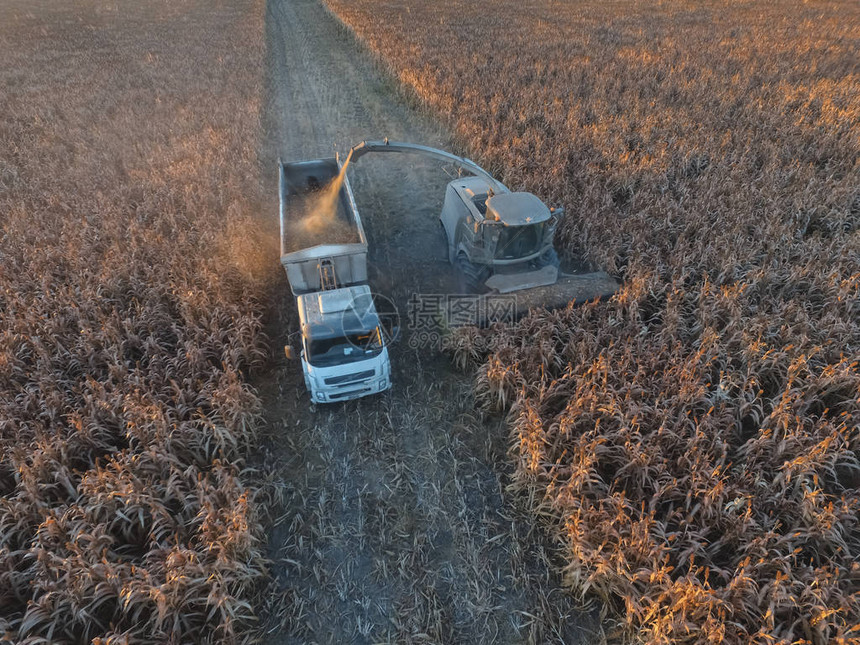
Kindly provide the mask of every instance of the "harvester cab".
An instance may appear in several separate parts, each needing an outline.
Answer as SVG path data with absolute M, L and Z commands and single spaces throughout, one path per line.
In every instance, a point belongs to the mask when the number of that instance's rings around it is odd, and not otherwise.
M 494 290 L 502 293 L 555 283 L 558 275 L 558 258 L 553 246 L 554 233 L 562 211 L 552 210 L 533 194 L 524 192 L 494 192 L 481 177 L 465 177 L 449 182 L 440 218 L 447 238 L 449 261 L 457 268 L 464 291 L 476 292 Z

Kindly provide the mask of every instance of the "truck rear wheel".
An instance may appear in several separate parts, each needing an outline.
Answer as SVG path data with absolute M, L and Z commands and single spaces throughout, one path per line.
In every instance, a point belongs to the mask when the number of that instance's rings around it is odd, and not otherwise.
M 489 277 L 490 273 L 489 267 L 482 265 L 477 265 L 471 262 L 464 253 L 460 253 L 457 257 L 455 264 L 455 269 L 458 286 L 462 293 L 482 293 L 486 291 L 485 282 Z

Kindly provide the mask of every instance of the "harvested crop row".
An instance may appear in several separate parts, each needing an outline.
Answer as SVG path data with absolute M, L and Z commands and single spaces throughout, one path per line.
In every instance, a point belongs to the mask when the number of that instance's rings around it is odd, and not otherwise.
M 478 365 L 477 391 L 487 407 L 511 410 L 514 484 L 559 542 L 567 582 L 574 591 L 604 598 L 627 633 L 649 643 L 856 642 L 860 639 L 860 524 L 860 129 L 860 8 L 852 2 L 656 3 L 461 2 L 386 4 L 329 0 L 330 5 L 418 97 L 448 118 L 475 155 L 508 180 L 569 209 L 557 242 L 564 251 L 624 278 L 622 291 L 609 302 L 551 313 L 537 311 L 514 327 L 461 333 L 456 359 Z
M 21 643 L 132 643 L 245 642 L 254 613 L 248 601 L 263 573 L 258 515 L 244 464 L 261 406 L 245 378 L 265 356 L 258 297 L 266 276 L 260 273 L 253 215 L 260 197 L 257 158 L 262 42 L 262 8 L 254 1 L 215 7 L 203 2 L 97 2 L 35 3 L 5 2 L 0 30 L 0 150 L 0 399 L 0 635 L 0 640 Z

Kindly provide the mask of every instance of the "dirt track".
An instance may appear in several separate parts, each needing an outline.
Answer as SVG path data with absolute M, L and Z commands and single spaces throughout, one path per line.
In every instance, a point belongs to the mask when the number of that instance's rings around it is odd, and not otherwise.
M 503 497 L 506 435 L 499 421 L 483 422 L 474 411 L 469 378 L 453 372 L 447 359 L 434 348 L 410 349 L 407 313 L 411 293 L 449 293 L 453 288 L 437 218 L 447 177 L 436 164 L 397 155 L 364 158 L 350 175 L 369 238 L 372 289 L 393 298 L 403 317 L 404 336 L 392 351 L 394 389 L 384 396 L 312 409 L 297 364 L 281 361 L 261 386 L 269 428 L 267 465 L 275 468 L 284 497 L 284 511 L 270 534 L 270 552 L 278 585 L 286 594 L 285 623 L 271 632 L 268 643 L 487 642 L 589 642 L 596 620 L 576 610 L 548 570 L 542 545 Z M 442 128 L 407 104 L 350 35 L 316 0 L 269 0 L 266 17 L 268 54 L 266 130 L 270 147 L 262 154 L 273 178 L 277 156 L 290 160 L 328 156 L 364 139 L 386 137 L 451 148 Z M 283 345 L 296 317 L 284 277 L 276 290 L 279 305 L 270 328 L 275 348 Z

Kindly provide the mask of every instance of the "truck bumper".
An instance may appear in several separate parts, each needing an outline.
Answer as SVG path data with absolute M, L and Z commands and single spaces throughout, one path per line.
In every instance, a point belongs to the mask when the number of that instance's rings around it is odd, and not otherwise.
M 351 400 L 379 393 L 390 389 L 391 385 L 390 377 L 386 376 L 369 382 L 357 383 L 352 383 L 348 387 L 340 388 L 334 388 L 323 390 L 315 390 L 311 392 L 311 398 L 314 403 L 332 403 Z

